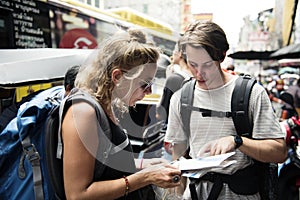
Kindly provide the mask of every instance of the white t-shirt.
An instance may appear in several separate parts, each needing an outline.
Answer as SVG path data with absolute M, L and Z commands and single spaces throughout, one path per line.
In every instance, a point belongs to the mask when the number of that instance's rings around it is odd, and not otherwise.
M 192 111 L 190 123 L 190 138 L 183 131 L 180 112 L 181 106 L 180 100 L 181 92 L 181 88 L 171 97 L 167 133 L 166 131 L 165 141 L 173 143 L 186 143 L 189 139 L 190 155 L 194 159 L 202 146 L 208 142 L 222 137 L 236 134 L 235 128 L 233 123 L 232 118 L 208 117 L 202 117 L 201 113 L 197 111 Z M 252 137 L 257 139 L 270 138 L 284 138 L 284 134 L 281 129 L 279 122 L 272 108 L 269 98 L 264 89 L 261 85 L 255 83 L 250 98 L 249 107 L 250 119 L 253 119 L 254 123 Z M 231 98 L 237 76 L 219 88 L 211 90 L 205 90 L 201 89 L 196 86 L 194 94 L 193 106 L 217 111 L 230 112 L 231 110 Z M 214 170 L 226 174 L 232 174 L 238 170 L 244 168 L 252 163 L 252 159 L 237 149 L 233 158 L 238 162 L 224 169 Z M 222 188 L 223 189 L 219 197 L 221 199 L 238 197 L 234 193 L 229 190 L 228 186 Z M 206 198 L 205 192 L 209 194 L 210 183 L 206 183 L 200 187 L 204 190 L 200 193 Z M 256 195 L 246 196 L 251 199 L 257 199 Z M 221 194 L 226 195 L 221 198 Z

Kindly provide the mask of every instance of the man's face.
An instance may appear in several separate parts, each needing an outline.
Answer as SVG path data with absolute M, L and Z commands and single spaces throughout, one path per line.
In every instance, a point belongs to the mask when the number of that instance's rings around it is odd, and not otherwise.
M 187 61 L 188 65 L 197 81 L 197 85 L 202 89 L 213 89 L 220 86 L 220 84 L 223 84 L 222 77 L 221 79 L 220 72 L 220 63 L 217 61 L 213 61 L 213 60 L 208 53 L 204 48 L 198 47 L 196 48 L 189 45 L 187 45 L 186 49 Z

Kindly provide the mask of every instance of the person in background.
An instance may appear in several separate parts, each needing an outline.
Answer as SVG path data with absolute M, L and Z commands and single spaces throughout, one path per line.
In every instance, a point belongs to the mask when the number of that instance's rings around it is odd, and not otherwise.
M 272 96 L 278 97 L 276 98 L 280 98 L 280 95 L 285 89 L 284 85 L 285 87 L 284 80 L 282 79 L 277 79 L 275 82 L 275 87 L 272 88 L 270 92 L 274 95 Z
M 173 159 L 175 160 L 186 154 L 187 150 L 189 156 L 194 159 L 205 156 L 212 156 L 232 152 L 236 152 L 231 158 L 237 162 L 225 168 L 216 168 L 207 172 L 211 172 L 202 178 L 196 188 L 199 199 L 208 199 L 215 195 L 215 199 L 261 199 L 257 186 L 259 180 L 254 180 L 255 174 L 253 174 L 253 159 L 263 162 L 270 162 L 279 163 L 284 162 L 287 156 L 287 151 L 284 139 L 285 136 L 280 127 L 279 122 L 275 116 L 268 96 L 263 87 L 259 84 L 255 84 L 251 93 L 249 105 L 249 115 L 253 122 L 253 130 L 252 135 L 253 139 L 237 135 L 232 119 L 228 117 L 203 116 L 202 113 L 195 109 L 191 109 L 190 134 L 188 135 L 181 117 L 181 90 L 175 92 L 171 99 L 169 112 L 168 125 L 164 140 L 173 144 Z M 196 81 L 193 98 L 193 107 L 208 109 L 212 111 L 225 112 L 231 112 L 231 96 L 238 76 L 221 70 L 221 64 L 224 59 L 229 46 L 226 35 L 220 26 L 210 21 L 204 22 L 196 21 L 189 25 L 181 40 L 183 47 L 183 51 L 186 55 L 188 65 L 191 70 Z M 189 187 L 184 187 L 183 199 L 191 199 Z M 221 178 L 224 174 L 229 175 L 228 182 L 222 182 Z M 213 182 L 221 180 L 221 188 L 218 188 Z M 209 193 L 213 188 L 221 191 L 216 193 Z M 240 173 L 244 174 L 243 178 L 239 177 Z M 177 192 L 182 192 L 179 188 Z
M 168 114 L 169 112 L 169 106 L 171 97 L 177 90 L 181 88 L 185 80 L 189 80 L 190 79 L 192 75 L 188 67 L 181 48 L 180 43 L 180 39 L 176 44 L 173 52 L 172 61 L 171 65 L 167 67 L 170 68 L 174 71 L 167 76 L 163 91 L 162 97 L 158 106 L 157 105 L 156 114 L 156 118 L 159 120 L 164 120 L 167 125 Z
M 283 112 L 282 106 L 283 108 L 284 104 L 284 101 L 279 98 L 275 97 L 266 87 L 265 89 L 268 95 L 271 102 L 272 107 L 274 112 L 275 112 L 276 116 L 279 120 L 281 120 Z
M 75 65 L 71 67 L 67 70 L 67 71 L 64 78 L 64 84 L 65 92 L 65 96 L 67 96 L 74 87 L 74 83 L 77 75 L 80 68 L 80 66 L 79 65 Z
M 294 85 L 289 86 L 287 90 L 285 90 L 293 96 L 293 98 L 294 106 L 298 114 L 299 117 L 300 115 L 300 79 L 298 79 L 296 84 Z
M 127 135 L 119 124 L 118 120 L 115 116 L 115 109 L 122 111 L 128 111 L 128 106 L 134 106 L 136 102 L 144 98 L 145 94 L 150 94 L 152 82 L 157 69 L 157 61 L 159 56 L 159 52 L 157 48 L 147 42 L 145 35 L 141 31 L 135 30 L 131 30 L 118 33 L 104 42 L 91 58 L 92 63 L 81 66 L 75 82 L 75 87 L 91 95 L 99 104 L 103 109 L 110 125 L 112 138 L 108 142 L 117 147 L 115 152 L 108 152 L 99 145 L 101 140 L 108 140 L 104 136 L 99 125 L 94 107 L 85 102 L 76 103 L 71 105 L 68 109 L 62 123 L 63 153 L 63 172 L 65 192 L 67 199 L 125 199 L 129 200 L 144 199 L 154 199 L 151 184 L 164 188 L 171 188 L 179 185 L 181 171 L 174 166 L 162 163 L 152 163 L 152 167 L 144 168 L 143 159 L 137 168 L 135 163 L 131 145 Z M 98 166 L 104 166 L 104 171 L 100 174 L 98 170 Z M 107 157 L 107 163 L 102 163 L 103 156 Z M 140 167 L 140 171 L 136 170 Z

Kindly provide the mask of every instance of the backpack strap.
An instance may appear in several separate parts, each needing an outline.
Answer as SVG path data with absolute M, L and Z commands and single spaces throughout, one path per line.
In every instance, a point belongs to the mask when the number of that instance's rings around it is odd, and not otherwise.
M 253 87 L 256 82 L 255 78 L 254 78 L 249 75 L 241 75 L 243 76 L 239 76 L 237 80 L 236 79 L 235 87 L 232 94 L 231 106 L 232 116 L 235 128 L 238 135 L 244 136 L 250 138 L 252 137 L 252 132 L 253 124 L 250 122 L 248 109 L 249 107 L 249 103 L 251 91 Z
M 190 121 L 191 113 L 192 109 L 191 108 L 193 104 L 194 90 L 196 82 L 196 79 L 191 79 L 185 83 L 182 88 L 181 93 L 181 103 L 180 112 L 183 125 L 183 128 L 185 132 L 188 137 L 190 136 Z
M 228 117 L 226 118 L 232 117 L 232 113 L 230 112 L 217 111 L 193 106 L 193 101 L 194 91 L 196 80 L 194 79 L 186 83 L 181 91 L 181 107 L 180 112 L 184 130 L 188 137 L 190 134 L 190 123 L 191 111 L 196 111 L 201 113 L 203 117 Z
M 111 141 L 112 136 L 109 122 L 107 117 L 103 109 L 96 100 L 87 93 L 81 90 L 75 88 L 70 95 L 62 101 L 60 106 L 59 113 L 59 121 L 58 136 L 57 153 L 56 157 L 61 160 L 63 149 L 63 144 L 61 136 L 61 129 L 62 122 L 64 115 L 69 107 L 74 103 L 81 102 L 87 102 L 95 108 L 97 118 L 99 122 L 101 130 L 100 132 L 101 136 L 99 148 L 97 152 L 97 159 L 103 164 L 97 169 L 100 175 L 104 171 L 105 165 L 108 160 L 108 156 L 115 154 L 124 149 L 130 142 L 128 136 L 122 143 L 118 145 L 114 145 Z
M 62 127 L 62 121 L 67 110 L 73 103 L 83 102 L 87 102 L 95 108 L 97 118 L 99 121 L 100 127 L 102 131 L 106 137 L 102 137 L 100 141 L 104 141 L 102 142 L 106 145 L 99 145 L 102 146 L 107 146 L 107 147 L 104 152 L 104 158 L 107 158 L 112 147 L 111 141 L 111 134 L 109 122 L 103 109 L 95 99 L 94 99 L 88 94 L 80 90 L 76 89 L 72 91 L 72 94 L 63 100 L 60 105 L 59 114 L 59 122 L 58 135 L 57 156 L 58 159 L 61 159 L 62 155 L 62 147 L 63 147 L 61 135 Z
M 23 150 L 24 154 L 31 164 L 32 168 L 33 180 L 34 184 L 34 189 L 35 199 L 38 200 L 43 200 L 44 198 L 43 186 L 42 182 L 43 182 L 42 174 L 41 170 L 40 157 L 39 153 L 35 147 L 35 145 L 31 142 L 30 137 L 28 134 L 21 142 L 22 146 L 23 146 Z

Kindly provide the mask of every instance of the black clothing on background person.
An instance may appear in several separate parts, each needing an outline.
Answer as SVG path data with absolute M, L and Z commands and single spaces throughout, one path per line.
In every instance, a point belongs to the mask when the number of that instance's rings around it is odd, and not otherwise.
M 167 78 L 163 92 L 163 93 L 160 104 L 157 108 L 157 113 L 159 114 L 160 118 L 160 120 L 165 120 L 166 125 L 168 120 L 169 106 L 171 97 L 175 92 L 181 88 L 185 78 L 184 76 L 176 72 L 174 72 Z

